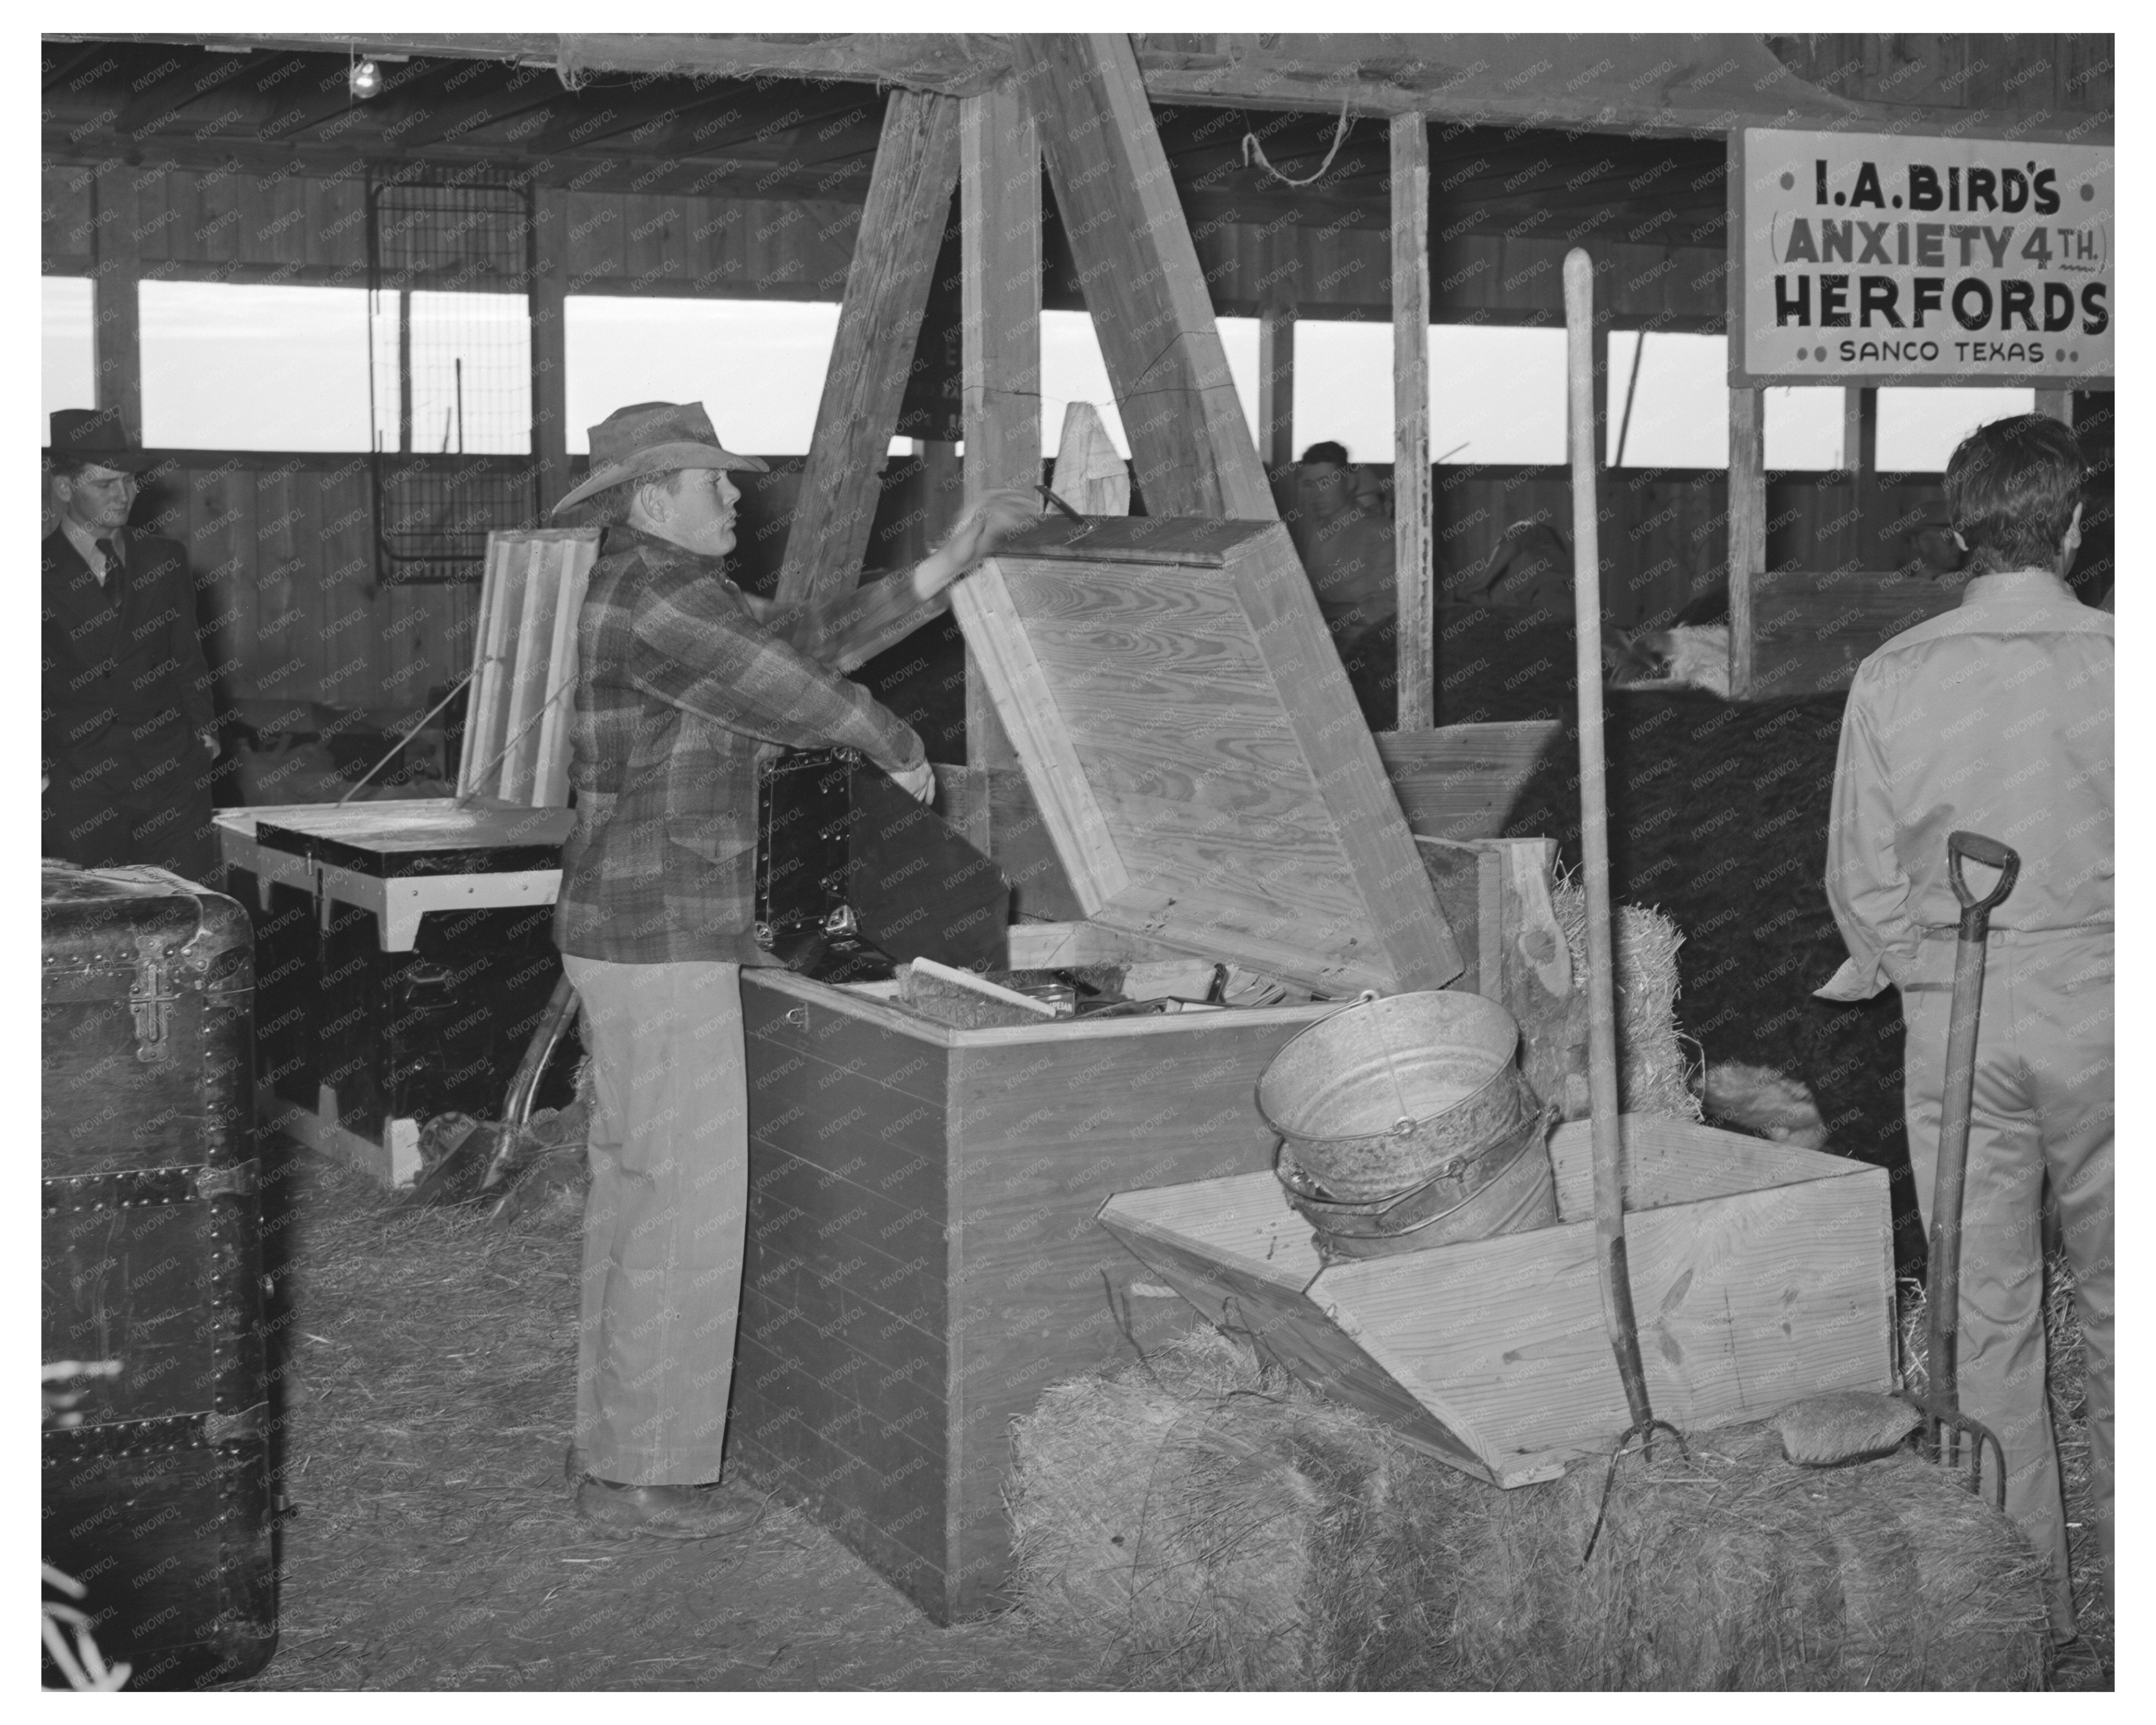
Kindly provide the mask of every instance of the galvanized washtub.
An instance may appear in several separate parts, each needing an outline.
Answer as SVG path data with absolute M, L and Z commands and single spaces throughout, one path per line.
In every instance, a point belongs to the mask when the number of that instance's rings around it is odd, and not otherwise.
M 1290 1205 L 1312 1224 L 1320 1257 L 1327 1263 L 1393 1255 L 1553 1225 L 1559 1216 L 1547 1140 L 1557 1117 L 1555 1109 L 1531 1110 L 1481 1153 L 1396 1196 L 1359 1203 L 1331 1201 L 1300 1168 L 1284 1143 L 1276 1168 Z
M 1537 1106 L 1517 1069 L 1517 1024 L 1502 1006 L 1484 997 L 1463 992 L 1426 991 L 1365 999 L 1310 1027 L 1284 1045 L 1258 1082 L 1256 1101 L 1260 1114 L 1282 1139 L 1286 1160 L 1324 1200 L 1352 1204 L 1394 1198 L 1484 1155 Z

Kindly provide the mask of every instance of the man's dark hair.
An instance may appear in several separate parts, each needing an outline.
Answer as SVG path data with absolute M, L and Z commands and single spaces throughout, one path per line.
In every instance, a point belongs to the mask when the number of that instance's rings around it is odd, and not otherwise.
M 1945 472 L 1945 494 L 1952 525 L 1969 547 L 1971 574 L 2052 565 L 2069 526 L 2082 487 L 2087 466 L 2071 430 L 2050 417 L 2031 413 L 1992 422 L 1971 433 L 1954 450 Z
M 594 494 L 574 509 L 579 526 L 611 527 L 628 525 L 630 504 L 641 489 L 649 484 L 660 484 L 670 487 L 678 485 L 680 470 L 673 472 L 643 475 Z
M 1343 467 L 1350 465 L 1348 451 L 1341 443 L 1332 440 L 1324 440 L 1312 444 L 1305 449 L 1300 459 L 1302 464 L 1328 463 Z

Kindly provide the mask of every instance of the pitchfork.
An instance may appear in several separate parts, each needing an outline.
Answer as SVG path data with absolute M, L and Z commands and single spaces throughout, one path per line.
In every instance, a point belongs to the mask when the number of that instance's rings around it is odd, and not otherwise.
M 1927 1266 L 1927 1380 L 1924 1393 L 1907 1397 L 1924 1415 L 1921 1441 L 1928 1459 L 1960 1467 L 1966 1447 L 1969 1491 L 1982 1495 L 1983 1456 L 1987 1446 L 1994 1457 L 1994 1502 L 2005 1507 L 2004 1450 L 1994 1433 L 1963 1412 L 1958 1399 L 1957 1358 L 1961 1219 L 1974 1092 L 1975 1061 L 1990 911 L 2007 898 L 2016 881 L 2020 860 L 2011 846 L 1976 834 L 1956 829 L 1948 835 L 1949 879 L 1961 907 L 1951 1002 L 1945 1080 Z M 2000 871 L 1997 883 L 1982 897 L 1974 894 L 1963 877 L 1964 859 L 1971 859 Z

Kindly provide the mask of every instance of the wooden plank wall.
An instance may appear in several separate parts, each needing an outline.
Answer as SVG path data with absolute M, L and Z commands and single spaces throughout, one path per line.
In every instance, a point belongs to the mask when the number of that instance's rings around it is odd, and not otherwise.
M 745 199 L 594 189 L 563 193 L 570 292 L 836 300 L 842 295 L 860 213 L 856 202 Z M 337 177 L 185 167 L 151 162 L 136 170 L 139 239 L 146 274 L 196 276 L 223 268 L 235 280 L 363 285 L 366 256 L 365 182 L 357 169 Z M 1191 234 L 1217 316 L 1255 316 L 1268 277 L 1276 293 L 1291 290 L 1304 315 L 1389 316 L 1389 234 L 1383 212 L 1347 212 L 1319 223 L 1244 221 L 1192 211 Z M 1432 238 L 1431 314 L 1440 321 L 1481 316 L 1504 321 L 1560 321 L 1554 285 L 1566 241 L 1439 233 Z M 1623 326 L 1658 318 L 1666 329 L 1717 324 L 1724 308 L 1724 256 L 1718 249 L 1614 244 L 1596 246 L 1612 318 Z M 94 213 L 87 164 L 47 162 L 42 169 L 42 251 L 45 274 L 80 274 L 89 270 Z M 1068 240 L 1052 210 L 1044 225 L 1044 303 L 1051 309 L 1082 309 L 1085 300 Z
M 1719 470 L 1640 470 L 1615 473 L 1604 485 L 1604 502 L 1613 515 L 1602 531 L 1605 601 L 1620 626 L 1662 622 L 1724 578 L 1726 477 Z M 1767 565 L 1769 569 L 1896 568 L 1912 562 L 1916 528 L 1945 518 L 1942 485 L 1935 475 L 1876 475 L 1871 506 L 1860 516 L 1847 473 L 1770 475 L 1768 490 Z M 1440 598 L 1480 570 L 1508 524 L 1542 519 L 1569 537 L 1570 480 L 1562 467 L 1439 466 L 1433 484 L 1436 579 Z M 1390 465 L 1365 464 L 1389 481 Z

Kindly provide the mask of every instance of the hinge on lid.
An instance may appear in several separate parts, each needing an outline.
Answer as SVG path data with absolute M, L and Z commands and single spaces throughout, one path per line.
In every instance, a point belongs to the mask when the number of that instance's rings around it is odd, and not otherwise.
M 136 938 L 137 953 L 135 979 L 129 988 L 128 999 L 133 1017 L 138 1062 L 157 1063 L 170 1057 L 171 1008 L 181 997 L 168 987 L 168 969 L 159 938 L 144 935 Z

